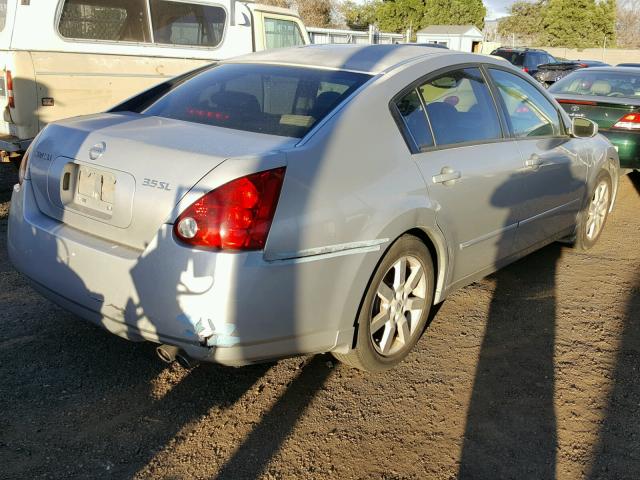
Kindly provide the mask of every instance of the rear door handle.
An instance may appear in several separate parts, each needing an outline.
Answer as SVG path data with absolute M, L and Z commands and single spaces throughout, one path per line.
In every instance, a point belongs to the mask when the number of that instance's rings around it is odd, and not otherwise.
M 444 167 L 439 175 L 432 176 L 433 183 L 438 184 L 442 184 L 446 186 L 451 185 L 457 180 L 462 177 L 461 171 L 456 171 L 449 167 Z

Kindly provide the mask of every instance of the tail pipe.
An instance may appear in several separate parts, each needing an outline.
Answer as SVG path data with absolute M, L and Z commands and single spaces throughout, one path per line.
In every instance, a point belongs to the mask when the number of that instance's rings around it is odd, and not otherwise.
M 156 352 L 159 358 L 166 363 L 171 364 L 175 362 L 185 369 L 192 369 L 199 363 L 192 359 L 183 351 L 178 347 L 164 344 L 156 347 Z

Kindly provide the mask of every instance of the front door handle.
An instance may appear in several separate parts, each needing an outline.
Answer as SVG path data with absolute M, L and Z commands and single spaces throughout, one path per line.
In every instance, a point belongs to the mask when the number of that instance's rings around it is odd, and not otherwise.
M 534 154 L 529 159 L 525 161 L 525 167 L 527 168 L 534 169 L 534 170 L 539 168 L 543 163 L 543 161 L 538 155 Z
M 456 171 L 449 167 L 444 167 L 439 175 L 432 176 L 433 183 L 438 184 L 442 184 L 448 186 L 454 184 L 456 180 L 461 179 L 462 175 L 460 171 Z

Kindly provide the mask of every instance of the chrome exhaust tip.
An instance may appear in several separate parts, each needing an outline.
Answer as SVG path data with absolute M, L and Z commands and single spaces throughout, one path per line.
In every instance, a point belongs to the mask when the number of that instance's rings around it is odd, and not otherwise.
M 164 344 L 156 347 L 156 352 L 159 358 L 164 362 L 168 364 L 172 364 L 176 361 L 176 357 L 179 353 L 179 348 L 174 346 Z
M 156 352 L 159 358 L 164 362 L 168 364 L 176 363 L 185 369 L 189 370 L 194 368 L 199 364 L 192 359 L 183 351 L 178 347 L 164 344 L 156 347 Z
M 182 351 L 179 351 L 175 357 L 176 362 L 184 369 L 189 370 L 194 368 L 199 364 Z

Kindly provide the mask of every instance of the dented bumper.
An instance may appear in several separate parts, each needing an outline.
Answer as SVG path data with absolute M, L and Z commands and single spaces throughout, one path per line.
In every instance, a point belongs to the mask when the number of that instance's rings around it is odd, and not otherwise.
M 333 309 L 326 302 L 345 302 L 322 278 L 340 259 L 299 263 L 294 261 L 266 262 L 261 252 L 225 253 L 189 249 L 179 245 L 173 237 L 171 225 L 162 225 L 154 239 L 142 251 L 115 244 L 74 229 L 41 213 L 36 205 L 29 181 L 14 190 L 9 225 L 8 247 L 10 259 L 17 268 L 32 280 L 36 289 L 59 305 L 123 338 L 172 344 L 182 348 L 194 359 L 237 365 L 290 355 L 328 351 L 351 342 L 354 328 L 322 317 Z

